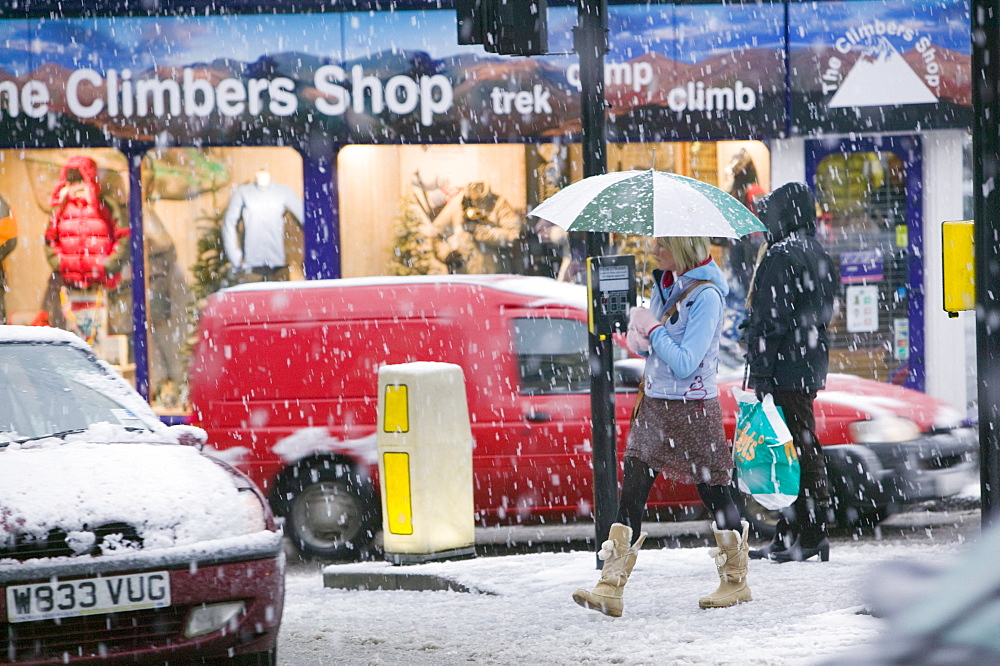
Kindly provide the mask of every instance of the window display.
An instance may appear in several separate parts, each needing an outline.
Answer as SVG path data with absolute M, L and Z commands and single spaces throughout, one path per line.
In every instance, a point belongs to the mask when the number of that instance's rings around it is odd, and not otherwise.
M 546 276 L 577 283 L 584 280 L 585 243 L 553 225 L 530 216 L 530 210 L 569 183 L 582 177 L 581 145 L 554 143 L 533 145 L 349 146 L 340 151 L 338 163 L 343 277 L 391 274 L 508 273 Z M 767 148 L 756 140 L 717 142 L 636 144 L 609 144 L 608 165 L 613 171 L 655 168 L 694 177 L 739 193 L 748 201 L 767 190 L 770 164 Z M 613 238 L 617 251 L 636 254 L 642 272 L 644 249 L 642 239 Z M 391 226 L 379 221 L 390 218 Z M 728 246 L 717 251 L 728 253 Z
M 6 324 L 6 311 L 5 307 L 7 287 L 3 262 L 13 251 L 17 243 L 17 227 L 15 219 L 6 201 L 0 196 L 0 324 Z
M 189 338 L 206 299 L 219 289 L 243 282 L 282 279 L 303 280 L 302 190 L 301 161 L 296 151 L 286 148 L 180 148 L 149 151 L 141 165 L 144 201 L 143 216 L 146 268 L 150 403 L 162 414 L 184 413 L 186 406 L 186 369 L 190 347 Z M 289 184 L 276 183 L 269 175 L 280 172 Z
M 16 240 L 17 250 L 4 264 L 6 323 L 50 325 L 71 330 L 92 341 L 99 356 L 119 367 L 128 378 L 132 378 L 132 272 L 129 249 L 127 162 L 122 154 L 112 149 L 83 149 L 75 150 L 0 150 L 0 188 L 6 200 L 0 223 L 1 247 L 11 249 L 10 240 Z
M 93 344 L 108 334 L 107 309 L 107 293 L 117 289 L 123 280 L 123 271 L 129 259 L 128 239 L 130 231 L 120 203 L 100 188 L 97 163 L 88 156 L 74 155 L 64 164 L 51 197 L 51 216 L 45 232 L 46 254 L 50 266 L 61 282 L 59 297 L 63 327 Z

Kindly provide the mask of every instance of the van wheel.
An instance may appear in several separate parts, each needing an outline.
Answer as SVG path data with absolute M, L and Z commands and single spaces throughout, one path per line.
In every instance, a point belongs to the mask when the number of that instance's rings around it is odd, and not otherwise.
M 324 469 L 318 471 L 314 468 L 305 475 L 307 481 L 291 496 L 286 516 L 290 536 L 302 555 L 310 558 L 340 560 L 359 560 L 366 554 L 380 522 L 379 512 L 374 502 L 374 491 L 369 483 L 359 483 L 349 476 L 336 476 L 332 470 Z

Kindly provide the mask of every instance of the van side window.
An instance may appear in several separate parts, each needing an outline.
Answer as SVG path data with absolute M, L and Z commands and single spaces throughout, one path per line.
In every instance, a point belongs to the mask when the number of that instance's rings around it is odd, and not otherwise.
M 521 384 L 520 393 L 528 395 L 574 393 L 585 393 L 590 391 L 588 334 L 586 324 L 577 320 L 552 318 L 516 318 L 514 322 L 514 340 L 518 361 Z

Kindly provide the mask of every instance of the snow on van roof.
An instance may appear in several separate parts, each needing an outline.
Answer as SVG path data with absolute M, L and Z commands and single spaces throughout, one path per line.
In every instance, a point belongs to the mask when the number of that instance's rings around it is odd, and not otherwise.
M 390 286 L 396 285 L 403 286 L 413 284 L 468 284 L 491 288 L 540 299 L 535 305 L 542 305 L 549 302 L 563 304 L 581 308 L 587 308 L 587 290 L 583 285 L 558 281 L 548 277 L 495 274 L 491 275 L 443 275 L 421 276 L 381 276 L 284 282 L 266 282 L 238 285 L 224 289 L 221 293 L 299 289 L 310 289 L 328 287 Z

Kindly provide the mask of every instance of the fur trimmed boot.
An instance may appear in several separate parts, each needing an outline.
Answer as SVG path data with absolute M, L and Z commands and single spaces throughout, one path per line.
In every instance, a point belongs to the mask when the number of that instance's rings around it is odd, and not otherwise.
M 723 608 L 752 600 L 751 591 L 747 583 L 747 578 L 749 557 L 748 535 L 749 523 L 741 520 L 742 534 L 735 530 L 718 530 L 713 522 L 712 525 L 717 547 L 710 549 L 709 554 L 714 558 L 720 580 L 719 586 L 715 592 L 699 599 L 699 606 L 704 609 L 711 608 Z
M 598 558 L 604 561 L 599 582 L 592 591 L 580 589 L 572 594 L 574 601 L 582 607 L 595 610 L 612 617 L 621 617 L 623 608 L 623 589 L 635 565 L 638 552 L 647 537 L 647 533 L 642 533 L 634 545 L 631 546 L 632 528 L 620 523 L 614 523 L 610 528 L 608 540 L 603 543 Z

